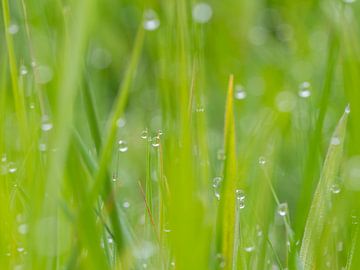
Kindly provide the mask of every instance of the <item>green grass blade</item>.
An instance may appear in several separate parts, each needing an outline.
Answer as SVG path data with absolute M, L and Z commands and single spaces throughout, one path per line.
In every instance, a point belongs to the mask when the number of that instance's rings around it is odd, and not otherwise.
M 340 145 L 330 144 L 322 170 L 322 172 L 312 202 L 304 231 L 304 234 L 300 251 L 300 257 L 304 267 L 304 269 L 316 269 L 315 259 L 316 249 L 318 245 L 329 209 L 328 208 L 331 196 L 331 187 L 339 170 L 341 162 L 347 121 L 347 113 L 344 113 L 332 135 L 340 140 Z

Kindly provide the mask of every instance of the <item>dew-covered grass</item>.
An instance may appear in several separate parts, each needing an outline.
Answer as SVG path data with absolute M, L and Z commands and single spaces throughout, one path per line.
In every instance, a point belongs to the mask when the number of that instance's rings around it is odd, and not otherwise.
M 0 42 L 0 269 L 73 269 L 236 270 L 268 270 L 360 269 L 360 44 L 359 40 L 360 4 L 353 0 L 256 1 L 244 0 L 171 1 L 57 0 L 1 0 Z

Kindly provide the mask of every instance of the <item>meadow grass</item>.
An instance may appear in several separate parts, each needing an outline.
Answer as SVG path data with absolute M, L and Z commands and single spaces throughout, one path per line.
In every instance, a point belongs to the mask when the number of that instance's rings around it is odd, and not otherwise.
M 178 269 L 182 270 L 255 269 L 360 269 L 359 201 L 360 183 L 360 80 L 359 3 L 350 0 L 258 1 L 217 1 L 89 0 L 69 1 L 1 0 L 0 89 L 0 269 Z

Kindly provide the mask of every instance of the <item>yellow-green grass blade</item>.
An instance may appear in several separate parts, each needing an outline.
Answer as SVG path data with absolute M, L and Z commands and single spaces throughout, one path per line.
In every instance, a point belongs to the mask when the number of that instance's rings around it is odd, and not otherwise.
M 236 142 L 235 129 L 234 106 L 234 79 L 233 75 L 230 75 L 226 101 L 225 116 L 224 139 L 224 148 L 225 158 L 223 172 L 223 188 L 221 194 L 219 217 L 221 220 L 221 252 L 224 257 L 225 263 L 225 269 L 232 269 L 232 263 L 235 258 L 233 253 L 235 239 L 234 238 L 235 225 L 236 221 L 235 219 L 236 207 L 236 195 L 235 191 L 237 186 L 237 165 Z

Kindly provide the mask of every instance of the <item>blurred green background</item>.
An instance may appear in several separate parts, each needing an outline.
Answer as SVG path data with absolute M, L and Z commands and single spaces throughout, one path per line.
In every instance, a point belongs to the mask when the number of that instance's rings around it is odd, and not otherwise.
M 224 1 L 87 0 L 67 1 L 1 0 L 0 81 L 0 269 L 323 269 L 356 269 L 360 267 L 358 226 L 360 169 L 360 98 L 359 3 L 351 0 L 257 1 Z

